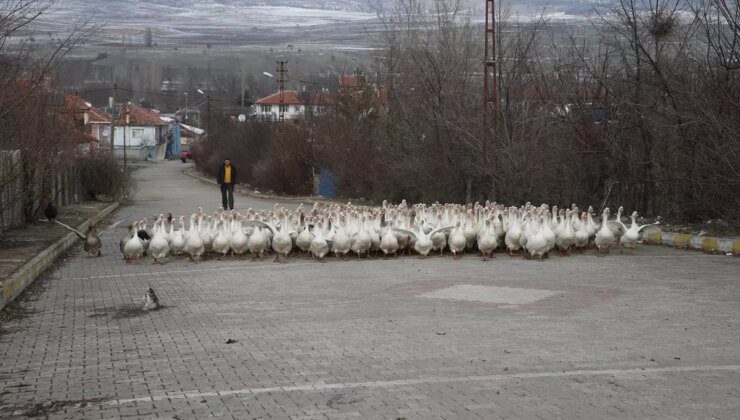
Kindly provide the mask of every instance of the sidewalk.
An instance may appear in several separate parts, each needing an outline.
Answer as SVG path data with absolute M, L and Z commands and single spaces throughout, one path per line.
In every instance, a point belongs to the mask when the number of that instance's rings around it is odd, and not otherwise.
M 59 256 L 81 241 L 76 235 L 59 225 L 40 221 L 22 228 L 4 232 L 0 240 L 0 306 L 0 310 L 14 299 L 44 271 L 52 265 Z M 109 215 L 118 208 L 119 203 L 99 202 L 84 202 L 79 204 L 67 206 L 59 210 L 57 220 L 63 223 L 76 228 L 84 233 L 91 224 L 96 224 Z

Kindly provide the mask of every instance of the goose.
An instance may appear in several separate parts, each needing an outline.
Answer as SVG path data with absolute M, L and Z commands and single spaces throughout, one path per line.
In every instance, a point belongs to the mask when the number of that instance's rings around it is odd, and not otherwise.
M 638 226 L 636 221 L 638 214 L 635 210 L 631 216 L 631 224 L 629 228 L 623 225 L 624 233 L 619 239 L 620 243 L 620 251 L 622 251 L 622 248 L 627 248 L 631 250 L 631 253 L 633 253 L 639 239 L 639 232 L 644 228 L 649 225 Z
M 453 255 L 453 258 L 458 259 L 460 258 L 459 253 L 463 252 L 467 244 L 467 240 L 465 236 L 464 231 L 461 225 L 460 221 L 458 221 L 455 227 L 450 232 L 448 243 L 449 248 Z
M 522 231 L 521 226 L 519 222 L 515 216 L 514 219 L 505 234 L 504 240 L 510 256 L 516 255 L 518 251 L 521 247 L 520 242 L 520 238 L 522 235 Z
M 206 255 L 212 250 L 212 246 L 213 236 L 209 232 L 208 221 L 205 215 L 200 217 L 199 216 L 196 227 L 198 234 L 200 236 L 203 246 L 203 250 L 202 255 Z
M 379 247 L 386 257 L 389 253 L 395 255 L 399 248 L 399 243 L 397 237 L 394 232 L 392 228 L 392 224 L 389 224 L 386 228 L 384 233 L 381 237 Z
M 292 240 L 285 225 L 281 225 L 279 228 L 270 223 L 258 220 L 250 220 L 246 223 L 256 225 L 258 227 L 248 241 L 252 241 L 252 239 L 258 231 L 267 236 L 266 232 L 261 229 L 269 230 L 273 235 L 271 245 L 276 254 L 274 262 L 279 263 L 287 263 L 287 257 L 290 253 L 293 247 Z M 260 240 L 259 236 L 255 240 L 256 241 Z M 250 251 L 254 253 L 254 252 L 250 246 Z M 266 238 L 264 244 L 267 244 Z
M 473 219 L 471 210 L 465 216 L 465 225 L 463 229 L 463 235 L 465 236 L 466 242 L 465 248 L 469 250 L 473 248 L 478 233 L 473 223 Z
M 336 229 L 331 248 L 337 258 L 341 255 L 344 256 L 350 251 L 351 247 L 350 239 L 342 225 L 338 225 Z
M 541 262 L 547 250 L 548 246 L 547 240 L 544 233 L 546 228 L 548 228 L 546 218 L 540 216 L 540 223 L 532 226 L 531 234 L 528 238 L 526 248 L 529 253 L 530 258 L 533 258 L 538 255 Z
M 617 245 L 619 244 L 619 240 L 624 233 L 625 233 L 626 229 L 624 225 L 621 220 L 621 216 L 624 210 L 623 206 L 620 206 L 615 217 L 615 220 L 611 220 L 607 222 L 608 227 L 612 232 L 614 236 L 614 244 Z
M 350 249 L 358 255 L 358 259 L 362 258 L 362 254 L 366 254 L 369 252 L 372 245 L 372 237 L 370 232 L 367 226 L 367 219 L 363 216 L 360 222 L 360 226 L 354 241 L 353 241 Z
M 295 243 L 296 247 L 301 251 L 305 253 L 309 252 L 310 245 L 313 238 L 313 235 L 309 229 L 310 219 L 307 218 L 305 221 L 306 223 L 303 229 L 297 237 Z
M 575 232 L 572 226 L 569 211 L 565 213 L 567 214 L 562 221 L 562 226 L 559 231 L 556 241 L 562 255 L 568 255 L 571 247 L 575 245 Z
M 186 239 L 185 252 L 188 253 L 191 261 L 195 261 L 199 260 L 205 251 L 205 246 L 202 238 L 198 230 L 198 226 L 196 222 L 198 218 L 196 215 L 192 215 L 190 221 L 189 231 Z
M 480 251 L 484 261 L 488 260 L 492 256 L 493 252 L 498 246 L 498 238 L 495 229 L 490 220 L 485 220 L 485 226 L 479 233 L 477 237 L 477 243 L 479 251 Z
M 84 240 L 83 249 L 88 253 L 93 256 L 101 256 L 102 243 L 97 233 L 97 228 L 93 225 L 88 226 L 87 234 L 83 234 L 78 230 L 71 227 L 57 220 L 51 220 L 60 225 L 74 233 L 80 238 Z
M 444 236 L 444 232 L 454 228 L 454 226 L 447 226 L 438 228 L 426 233 L 424 231 L 423 225 L 419 225 L 418 229 L 415 233 L 414 231 L 400 228 L 394 228 L 393 230 L 404 234 L 414 239 L 414 249 L 420 256 L 420 258 L 426 258 L 434 246 L 432 238 L 435 234 L 440 233 Z
M 267 236 L 263 229 L 259 226 L 255 226 L 253 233 L 248 237 L 247 247 L 252 255 L 252 259 L 255 260 L 262 257 L 264 253 L 267 248 Z M 253 221 L 249 220 L 248 223 Z
M 127 229 L 127 233 L 122 236 L 119 241 L 119 248 L 121 253 L 124 254 L 124 260 L 126 259 L 124 251 L 125 246 L 129 239 L 130 240 L 135 234 L 135 224 L 129 224 Z
M 588 226 L 586 212 L 583 212 L 581 216 L 581 223 L 579 227 L 575 232 L 574 243 L 576 249 L 580 249 L 585 248 L 588 244 L 590 236 Z
M 328 254 L 330 249 L 325 236 L 323 230 L 322 222 L 319 222 L 314 228 L 314 235 L 310 245 L 309 251 L 310 251 L 314 258 L 321 262 L 325 261 L 322 259 Z
M 598 250 L 600 256 L 603 252 L 608 253 L 610 247 L 614 242 L 614 235 L 612 231 L 608 226 L 607 220 L 608 222 L 609 209 L 605 208 L 602 214 L 602 223 L 600 228 L 596 234 L 594 241 Z
M 139 223 L 139 227 L 137 230 L 137 235 L 140 239 L 142 243 L 144 250 L 144 255 L 147 255 L 149 244 L 151 240 L 152 232 L 147 228 L 147 224 L 146 219 L 142 219 Z
M 212 247 L 213 251 L 220 255 L 219 258 L 220 259 L 225 256 L 229 252 L 230 248 L 230 238 L 227 232 L 225 221 L 221 220 L 218 223 L 218 230 L 216 235 L 213 240 Z
M 154 258 L 153 263 L 157 264 L 161 263 L 161 259 L 165 258 L 170 251 L 170 247 L 164 234 L 164 221 L 161 219 L 155 223 L 153 230 L 153 236 L 150 242 L 149 249 L 149 254 Z
M 170 245 L 170 250 L 173 255 L 177 256 L 181 255 L 184 251 L 185 247 L 184 226 L 184 216 L 180 216 L 179 223 L 179 229 L 172 233 L 172 239 Z
M 235 220 L 236 222 L 236 228 L 233 233 L 230 240 L 230 244 L 229 244 L 233 254 L 237 255 L 241 255 L 245 254 L 248 248 L 248 238 L 243 229 L 243 224 L 240 215 L 239 220 Z
M 124 246 L 124 260 L 128 263 L 141 257 L 144 253 L 144 246 L 141 240 L 137 234 L 132 234 L 131 238 L 128 240 Z M 141 222 L 136 222 L 134 225 L 134 229 L 137 230 L 141 227 Z
M 550 251 L 555 248 L 556 242 L 556 235 L 551 226 L 550 220 L 551 216 L 547 210 L 545 210 L 544 219 L 543 223 L 541 223 L 542 229 L 542 233 L 545 238 L 547 245 L 544 255 L 546 257 L 548 257 Z

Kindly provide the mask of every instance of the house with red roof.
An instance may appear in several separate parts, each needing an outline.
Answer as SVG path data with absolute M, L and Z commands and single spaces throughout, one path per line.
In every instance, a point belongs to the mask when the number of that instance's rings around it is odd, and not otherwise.
M 278 120 L 282 109 L 283 118 L 286 120 L 297 120 L 312 115 L 320 115 L 326 112 L 334 103 L 328 92 L 322 91 L 306 91 L 300 92 L 293 90 L 283 90 L 265 97 L 257 100 L 252 107 L 252 115 L 256 117 L 271 120 Z
M 167 142 L 167 130 L 169 125 L 162 117 L 158 111 L 137 106 L 130 103 L 123 104 L 119 102 L 116 106 L 115 113 L 117 117 L 115 121 L 114 138 L 115 155 L 119 158 L 123 158 L 125 152 L 126 160 L 164 159 Z
M 48 94 L 50 98 L 50 111 L 66 116 L 62 121 L 66 121 L 70 126 L 79 132 L 79 141 L 82 153 L 91 154 L 95 153 L 102 149 L 109 149 L 109 128 L 111 119 L 110 115 L 93 107 L 91 103 L 76 95 L 64 92 L 53 91 Z

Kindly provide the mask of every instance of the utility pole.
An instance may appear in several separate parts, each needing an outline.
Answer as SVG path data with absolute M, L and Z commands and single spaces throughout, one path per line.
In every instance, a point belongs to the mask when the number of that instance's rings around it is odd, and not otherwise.
M 123 146 L 124 166 L 127 166 L 127 154 L 126 133 L 127 127 L 129 123 L 130 119 L 129 108 L 129 103 L 128 101 L 125 105 L 125 109 L 124 111 L 125 115 L 123 131 Z
M 111 112 L 110 137 L 110 156 L 112 160 L 114 158 L 115 142 L 114 144 L 115 130 L 115 123 L 116 115 L 115 117 L 117 90 L 117 83 L 113 83 L 113 96 L 109 100 L 109 108 Z
M 279 106 L 278 121 L 281 125 L 284 121 L 284 91 L 287 72 L 287 68 L 286 67 L 287 61 L 279 60 L 281 61 L 277 61 L 277 69 L 278 79 L 277 79 L 279 95 Z
M 206 90 L 207 110 L 207 120 L 206 124 L 207 126 L 206 131 L 207 129 L 207 135 L 211 136 L 211 99 L 210 95 L 211 81 L 211 64 L 209 59 L 208 65 Z
M 483 102 L 482 147 L 482 165 L 485 169 L 488 163 L 488 148 L 489 134 L 492 133 L 495 137 L 497 122 L 498 107 L 497 92 L 496 47 L 495 0 L 486 0 L 484 58 Z

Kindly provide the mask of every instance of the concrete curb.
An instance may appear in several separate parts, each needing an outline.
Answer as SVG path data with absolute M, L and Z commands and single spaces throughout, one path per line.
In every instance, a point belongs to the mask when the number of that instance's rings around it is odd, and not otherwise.
M 740 255 L 740 239 L 733 240 L 733 239 L 702 236 L 696 236 L 682 233 L 664 232 L 657 228 L 648 228 L 642 232 L 642 240 L 647 244 L 670 246 L 676 248 L 690 249 L 702 251 L 708 253 L 731 253 L 735 255 Z
M 0 310 L 22 293 L 24 289 L 30 285 L 36 278 L 53 264 L 59 256 L 72 247 L 79 239 L 76 234 L 70 232 L 66 235 L 58 240 L 42 251 L 16 271 L 9 276 L 7 280 L 0 282 L 0 286 L 2 290 L 0 297 Z M 81 231 L 85 232 L 89 226 L 99 222 L 110 214 L 119 207 L 119 203 L 115 202 L 102 210 L 100 212 L 75 228 Z
M 238 185 L 234 188 L 236 192 L 256 199 L 267 200 L 272 200 L 287 201 L 299 203 L 316 202 L 324 204 L 339 204 L 346 203 L 346 201 L 334 200 L 318 197 L 297 197 L 273 195 L 269 194 L 255 193 Z M 205 177 L 198 173 L 194 166 L 183 169 L 183 173 L 199 180 L 213 185 L 217 185 L 216 181 L 208 177 Z

